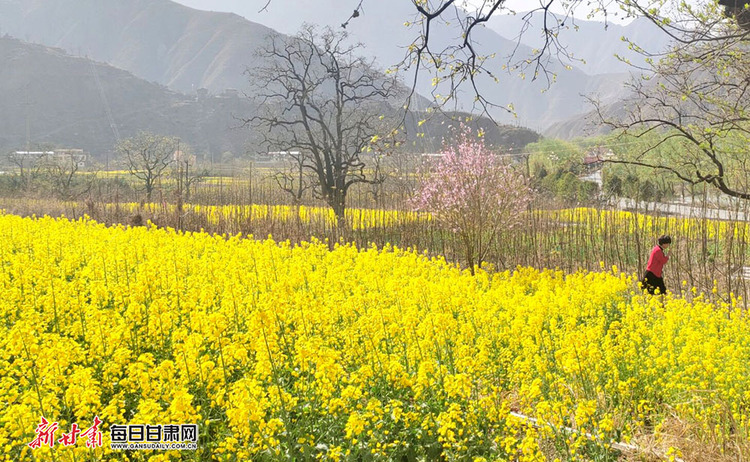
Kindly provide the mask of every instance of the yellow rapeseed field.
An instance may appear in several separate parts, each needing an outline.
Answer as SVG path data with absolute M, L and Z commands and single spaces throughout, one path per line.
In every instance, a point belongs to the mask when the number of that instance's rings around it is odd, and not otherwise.
M 745 221 L 715 220 L 690 217 L 660 216 L 616 210 L 606 210 L 580 207 L 582 208 L 542 211 L 538 212 L 544 217 L 556 221 L 580 224 L 588 231 L 595 233 L 624 233 L 631 234 L 637 231 L 655 236 L 666 233 L 681 236 L 693 236 L 703 233 L 710 239 L 718 238 L 725 239 L 732 233 L 734 238 L 750 242 L 750 223 Z
M 200 216 L 205 216 L 207 222 L 213 225 L 260 220 L 272 220 L 282 222 L 291 222 L 298 221 L 305 224 L 312 222 L 321 223 L 329 227 L 336 227 L 337 219 L 332 209 L 327 207 L 322 207 L 256 204 L 248 205 L 216 205 L 184 204 L 182 207 L 183 213 L 190 213 Z M 379 227 L 384 228 L 410 223 L 430 222 L 433 217 L 428 213 L 408 211 L 355 208 L 348 208 L 345 212 L 348 227 L 355 230 Z M 175 213 L 177 209 L 176 204 L 143 203 L 107 203 L 104 210 L 112 210 L 119 208 L 135 214 L 143 209 L 151 213 L 162 210 L 168 213 Z
M 634 280 L 614 268 L 575 274 L 520 268 L 513 272 L 469 274 L 442 260 L 400 248 L 360 249 L 346 245 L 331 249 L 317 241 L 300 245 L 143 227 L 109 227 L 90 221 L 0 215 L 0 449 L 5 460 L 122 460 L 124 453 L 109 449 L 111 424 L 198 423 L 200 437 L 197 451 L 133 451 L 129 460 L 474 460 L 619 460 L 613 443 L 628 443 L 634 452 L 647 447 L 666 459 L 713 460 L 747 450 L 750 436 L 750 320 L 734 305 L 645 296 L 636 290 Z M 90 449 L 84 445 L 29 448 L 42 417 L 59 423 L 58 437 L 75 423 L 86 429 L 97 415 L 103 423 L 103 447 Z
M 661 234 L 668 233 L 674 236 L 688 238 L 705 235 L 708 239 L 725 239 L 729 237 L 750 243 L 750 223 L 743 221 L 715 220 L 672 216 L 660 216 L 617 210 L 607 210 L 582 207 L 556 210 L 537 210 L 533 213 L 544 220 L 553 223 L 574 223 L 588 235 L 600 236 L 606 234 L 616 234 L 620 235 L 638 233 L 655 237 Z M 236 205 L 210 205 L 187 203 L 181 206 L 181 213 L 205 218 L 206 222 L 213 225 L 269 220 L 285 223 L 289 222 L 314 223 L 330 228 L 336 226 L 337 220 L 332 209 L 328 207 L 256 204 Z M 405 210 L 358 208 L 348 208 L 345 213 L 347 220 L 347 227 L 356 230 L 379 228 L 383 229 L 412 224 L 428 224 L 434 220 L 430 213 Z M 121 202 L 100 204 L 104 210 L 110 212 L 118 210 L 133 214 L 142 212 L 176 214 L 178 210 L 175 203 L 156 203 Z M 1 203 L 10 207 L 22 205 L 29 210 L 46 210 L 51 201 L 47 200 L 5 198 Z M 59 201 L 59 208 L 76 214 L 86 210 L 86 203 L 71 201 Z
M 204 217 L 206 222 L 212 225 L 249 222 L 261 220 L 269 220 L 283 223 L 298 222 L 303 224 L 316 223 L 329 228 L 337 226 L 337 219 L 332 209 L 327 207 L 255 204 L 247 205 L 211 205 L 182 203 L 180 214 Z M 345 212 L 348 227 L 355 230 L 375 228 L 386 228 L 414 223 L 427 223 L 433 220 L 431 214 L 406 210 L 393 210 L 362 208 L 348 208 Z M 139 202 L 115 202 L 101 204 L 104 211 L 111 212 L 118 210 L 133 214 L 146 212 L 152 214 L 157 213 L 178 214 L 178 207 L 175 203 Z M 55 204 L 62 210 L 75 213 L 87 210 L 86 203 L 72 201 L 60 201 L 56 203 L 45 199 L 16 199 L 6 198 L 2 200 L 3 205 L 12 207 L 21 205 L 30 210 L 46 210 L 50 204 Z

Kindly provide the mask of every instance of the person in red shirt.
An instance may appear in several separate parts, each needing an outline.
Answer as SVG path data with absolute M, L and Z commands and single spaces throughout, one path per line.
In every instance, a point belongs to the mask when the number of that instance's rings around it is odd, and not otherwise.
M 651 251 L 646 270 L 642 284 L 652 296 L 658 288 L 660 294 L 666 293 L 666 289 L 663 277 L 663 267 L 668 262 L 669 258 L 667 250 L 671 243 L 671 237 L 667 235 L 662 235 L 657 239 L 657 244 Z

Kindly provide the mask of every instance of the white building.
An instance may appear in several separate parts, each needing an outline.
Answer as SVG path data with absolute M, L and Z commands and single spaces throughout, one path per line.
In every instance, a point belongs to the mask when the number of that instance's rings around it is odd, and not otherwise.
M 88 154 L 81 149 L 59 149 L 51 151 L 16 151 L 11 154 L 15 161 L 22 161 L 25 165 L 27 159 L 30 163 L 33 163 L 44 160 L 58 162 L 67 162 L 71 161 L 77 163 L 79 168 L 85 167 L 85 163 L 88 159 Z

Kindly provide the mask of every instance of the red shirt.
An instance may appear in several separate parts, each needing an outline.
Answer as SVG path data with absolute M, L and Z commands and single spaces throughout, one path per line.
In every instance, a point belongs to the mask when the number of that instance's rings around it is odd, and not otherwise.
M 669 257 L 665 255 L 662 248 L 658 244 L 652 249 L 646 269 L 652 273 L 657 277 L 662 277 L 662 271 L 664 264 L 668 261 Z

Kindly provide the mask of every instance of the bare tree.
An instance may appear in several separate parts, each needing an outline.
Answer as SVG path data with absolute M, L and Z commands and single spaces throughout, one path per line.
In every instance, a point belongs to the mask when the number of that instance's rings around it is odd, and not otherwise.
M 312 189 L 314 185 L 314 179 L 310 177 L 310 174 L 305 167 L 305 157 L 297 153 L 293 153 L 282 160 L 282 167 L 276 170 L 272 175 L 279 188 L 290 195 L 294 204 L 300 204 L 307 191 Z
M 40 162 L 40 174 L 48 180 L 55 194 L 63 200 L 67 200 L 71 199 L 77 195 L 82 195 L 88 193 L 93 186 L 96 176 L 96 172 L 91 172 L 85 175 L 85 182 L 77 181 L 83 177 L 80 171 L 83 161 L 83 157 L 72 154 L 64 154 L 59 156 L 49 155 L 44 157 Z
M 693 7 L 683 11 L 683 18 L 690 18 L 693 28 L 684 32 L 672 48 L 661 56 L 647 55 L 651 66 L 643 69 L 644 76 L 631 82 L 632 95 L 626 103 L 626 116 L 614 116 L 594 100 L 599 120 L 626 136 L 633 136 L 643 141 L 646 146 L 634 155 L 608 160 L 609 162 L 643 166 L 671 174 L 689 184 L 706 184 L 725 195 L 741 199 L 750 199 L 750 169 L 747 146 L 750 142 L 750 34 L 737 20 L 727 19 L 719 5 L 712 3 L 701 8 Z M 660 148 L 667 145 L 678 146 L 678 150 Z
M 387 194 L 392 194 L 398 198 L 406 198 L 413 197 L 417 189 L 418 183 L 417 173 L 421 155 L 400 150 L 387 155 L 381 156 L 382 161 L 380 167 L 385 180 L 382 185 L 377 185 L 377 190 L 374 185 L 370 192 L 375 203 L 385 201 Z M 388 188 L 384 188 L 387 184 Z
M 166 169 L 173 163 L 178 142 L 175 138 L 142 132 L 135 136 L 124 140 L 117 145 L 117 152 L 121 155 L 130 174 L 142 182 L 146 195 L 146 199 L 150 201 L 157 182 L 165 173 Z
M 32 154 L 28 152 L 10 152 L 8 155 L 8 161 L 18 169 L 17 182 L 17 186 L 21 189 L 28 191 L 35 179 L 39 177 L 42 167 L 42 160 L 44 156 L 45 151 L 39 151 L 38 154 Z
M 259 52 L 262 64 L 252 70 L 248 70 L 251 82 L 257 89 L 261 113 L 244 121 L 246 125 L 264 131 L 266 146 L 275 150 L 286 151 L 293 164 L 300 166 L 314 178 L 314 194 L 325 201 L 334 211 L 340 222 L 344 217 L 347 193 L 353 184 L 381 182 L 382 178 L 369 168 L 375 156 L 367 154 L 372 142 L 383 136 L 388 115 L 396 112 L 389 103 L 392 98 L 398 97 L 401 87 L 395 77 L 377 71 L 372 63 L 356 55 L 361 45 L 348 45 L 346 33 L 326 29 L 319 33 L 314 27 L 305 25 L 295 37 L 272 35 L 269 39 L 269 45 Z

